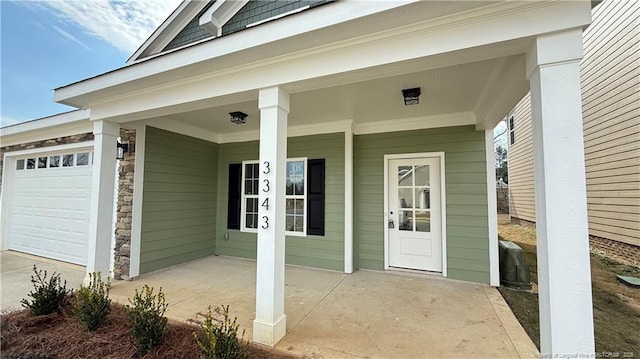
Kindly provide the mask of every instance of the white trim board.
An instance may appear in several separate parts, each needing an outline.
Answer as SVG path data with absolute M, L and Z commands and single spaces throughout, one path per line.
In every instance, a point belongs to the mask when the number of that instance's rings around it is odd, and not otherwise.
M 494 140 L 493 130 L 487 129 L 485 133 L 487 185 L 488 234 L 489 246 L 490 285 L 497 287 L 500 285 L 499 262 L 499 256 L 497 220 L 497 201 L 496 192 Z
M 445 152 L 426 152 L 424 153 L 408 153 L 402 154 L 384 155 L 384 164 L 383 168 L 384 174 L 383 186 L 384 204 L 383 228 L 384 236 L 384 270 L 390 270 L 389 261 L 389 232 L 387 229 L 389 206 L 388 199 L 389 195 L 388 184 L 389 179 L 388 173 L 390 160 L 399 159 L 406 159 L 428 157 L 437 157 L 440 161 L 440 172 L 441 181 L 440 185 L 441 195 L 441 199 L 442 255 L 442 277 L 447 277 L 447 252 L 446 213 L 446 188 L 445 165 Z
M 141 232 L 142 226 L 143 186 L 144 188 L 144 174 L 146 135 L 146 124 L 140 122 L 135 128 L 136 132 L 135 149 L 134 176 L 132 211 L 130 255 L 130 260 L 129 277 L 133 278 L 140 275 Z

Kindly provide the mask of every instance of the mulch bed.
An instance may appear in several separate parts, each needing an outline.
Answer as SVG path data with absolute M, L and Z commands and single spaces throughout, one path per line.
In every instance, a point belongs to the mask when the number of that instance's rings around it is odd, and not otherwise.
M 5 314 L 0 317 L 0 339 L 2 358 L 9 359 L 98 358 L 103 359 L 114 358 L 138 358 L 124 310 L 122 305 L 114 303 L 105 323 L 94 332 L 90 332 L 78 322 L 71 312 L 71 305 L 64 306 L 60 313 L 41 316 L 34 316 L 26 310 Z M 146 359 L 167 358 L 200 358 L 201 354 L 192 334 L 201 328 L 185 323 L 170 322 L 168 334 L 154 350 L 142 357 Z M 296 357 L 247 343 L 248 357 L 257 359 L 271 358 L 290 359 Z

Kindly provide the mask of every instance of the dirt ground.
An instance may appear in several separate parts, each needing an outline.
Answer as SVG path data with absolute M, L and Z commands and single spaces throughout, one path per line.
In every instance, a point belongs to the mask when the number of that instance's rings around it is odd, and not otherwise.
M 105 359 L 138 358 L 133 339 L 129 333 L 130 328 L 127 323 L 126 315 L 122 306 L 118 304 L 113 304 L 112 311 L 107 318 L 107 323 L 93 332 L 89 332 L 73 316 L 69 305 L 65 306 L 61 313 L 35 317 L 27 311 L 14 312 L 0 317 L 1 335 L 1 358 L 6 359 L 100 358 Z M 143 357 L 145 359 L 161 359 L 200 358 L 201 354 L 192 335 L 199 327 L 183 323 L 170 322 L 170 330 L 159 346 Z M 268 358 L 289 359 L 296 357 L 251 344 L 247 344 L 249 358 L 264 359 Z
M 640 289 L 628 287 L 617 280 L 614 274 L 621 274 L 640 277 L 640 268 L 624 265 L 592 252 L 591 256 L 592 288 L 595 332 L 596 352 L 604 355 L 608 353 L 618 353 L 619 357 L 632 352 L 634 358 L 640 357 Z M 501 286 L 500 291 L 512 310 L 535 344 L 539 346 L 538 296 L 536 292 L 516 291 Z M 524 249 L 526 259 L 533 281 L 537 283 L 537 273 L 535 228 L 524 225 L 511 224 L 507 215 L 499 215 L 499 237 L 516 243 Z

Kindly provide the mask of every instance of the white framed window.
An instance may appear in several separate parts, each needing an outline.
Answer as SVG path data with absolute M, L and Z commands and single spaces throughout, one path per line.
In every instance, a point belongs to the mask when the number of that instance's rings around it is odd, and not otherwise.
M 287 160 L 286 166 L 285 213 L 285 234 L 290 235 L 306 236 L 307 227 L 306 219 L 307 203 L 306 193 L 307 181 L 307 158 L 293 158 Z M 258 223 L 258 214 L 259 204 L 258 200 L 259 192 L 259 161 L 242 161 L 241 200 L 241 231 L 257 233 Z
M 509 145 L 513 145 L 515 142 L 515 134 L 514 121 L 514 117 L 515 116 L 511 115 L 508 120 L 508 124 L 509 140 Z
M 286 182 L 285 201 L 286 205 L 285 220 L 285 233 L 293 235 L 306 235 L 306 213 L 307 202 L 306 198 L 307 166 L 307 158 L 295 158 L 287 160 L 286 169 Z
M 257 232 L 258 219 L 259 171 L 259 161 L 242 161 L 242 187 L 241 191 L 242 195 L 241 208 L 241 230 L 249 232 Z

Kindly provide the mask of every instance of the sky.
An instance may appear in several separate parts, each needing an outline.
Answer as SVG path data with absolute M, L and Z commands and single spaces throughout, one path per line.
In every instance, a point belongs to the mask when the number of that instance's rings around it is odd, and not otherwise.
M 1 97 L 0 110 L 1 116 L 0 127 L 74 110 L 70 107 L 53 102 L 53 89 L 124 66 L 129 57 L 179 4 L 182 0 L 128 0 L 122 1 L 94 0 L 58 0 L 44 1 L 22 0 L 0 0 L 0 85 Z

